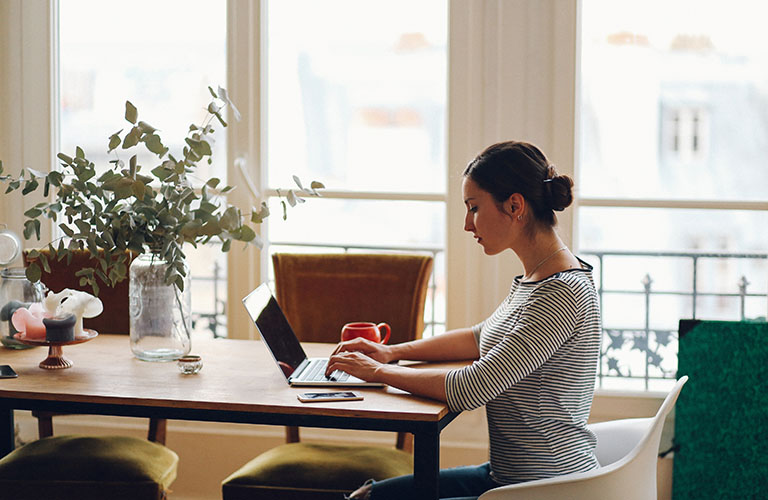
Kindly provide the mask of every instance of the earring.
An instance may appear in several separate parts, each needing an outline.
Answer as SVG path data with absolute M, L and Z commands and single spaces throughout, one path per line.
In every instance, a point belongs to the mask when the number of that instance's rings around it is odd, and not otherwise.
M 522 216 L 520 215 L 518 215 L 517 218 L 518 221 L 521 221 L 522 220 Z

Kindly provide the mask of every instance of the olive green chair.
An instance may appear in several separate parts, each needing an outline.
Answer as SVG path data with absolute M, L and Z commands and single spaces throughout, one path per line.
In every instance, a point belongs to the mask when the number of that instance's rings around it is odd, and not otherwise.
M 138 438 L 123 436 L 63 436 L 44 438 L 21 446 L 0 460 L 0 500 L 105 500 L 161 500 L 167 498 L 167 493 L 177 474 L 178 456 L 172 451 L 162 445 Z
M 432 256 L 409 254 L 277 254 L 273 255 L 276 298 L 300 340 L 304 342 L 339 342 L 342 325 L 354 321 L 387 322 L 392 328 L 390 343 L 398 343 L 420 338 L 424 328 L 424 308 L 433 262 Z M 369 478 L 378 480 L 413 473 L 412 434 L 398 433 L 395 447 L 354 446 L 300 442 L 298 427 L 287 427 L 285 444 L 268 450 L 246 464 L 222 482 L 223 500 L 337 500 L 353 491 Z

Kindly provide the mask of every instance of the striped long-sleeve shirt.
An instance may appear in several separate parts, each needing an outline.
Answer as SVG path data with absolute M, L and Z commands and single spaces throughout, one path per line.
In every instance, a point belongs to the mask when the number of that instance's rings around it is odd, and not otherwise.
M 447 401 L 453 411 L 467 410 L 486 405 L 490 443 L 490 462 L 493 478 L 503 484 L 532 480 L 596 468 L 598 463 L 594 454 L 596 438 L 586 427 L 592 399 L 600 347 L 600 316 L 598 299 L 589 265 L 582 262 L 584 268 L 561 272 L 539 282 L 523 282 L 516 278 L 508 297 L 489 318 L 473 328 L 479 339 L 480 358 L 469 366 L 449 372 L 446 381 Z

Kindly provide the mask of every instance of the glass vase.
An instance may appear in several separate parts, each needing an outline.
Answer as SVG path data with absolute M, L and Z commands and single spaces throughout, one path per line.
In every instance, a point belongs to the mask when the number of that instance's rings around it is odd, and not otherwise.
M 21 343 L 13 337 L 17 332 L 12 323 L 11 318 L 15 310 L 21 307 L 27 308 L 33 303 L 41 303 L 44 298 L 44 285 L 39 282 L 33 283 L 26 279 L 24 268 L 9 268 L 0 270 L 0 341 L 4 347 L 15 349 L 23 349 L 33 347 Z
M 183 293 L 174 286 L 165 284 L 165 275 L 168 264 L 156 255 L 149 253 L 140 255 L 132 261 L 129 269 L 130 339 L 131 348 L 135 356 L 146 361 L 170 361 L 175 360 L 189 353 L 191 348 L 191 298 L 189 273 L 187 269 Z

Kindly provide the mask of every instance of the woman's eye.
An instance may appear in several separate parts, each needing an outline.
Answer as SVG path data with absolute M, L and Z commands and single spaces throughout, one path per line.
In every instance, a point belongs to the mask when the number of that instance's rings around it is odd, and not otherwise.
M 469 212 L 474 213 L 478 212 L 477 211 L 477 206 L 473 206 L 468 208 Z

